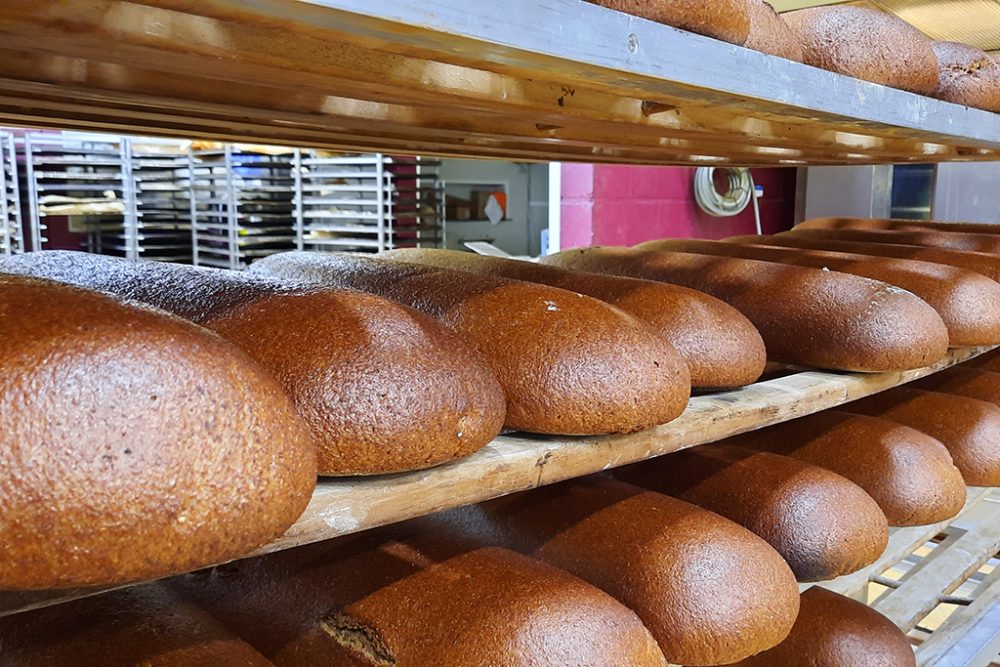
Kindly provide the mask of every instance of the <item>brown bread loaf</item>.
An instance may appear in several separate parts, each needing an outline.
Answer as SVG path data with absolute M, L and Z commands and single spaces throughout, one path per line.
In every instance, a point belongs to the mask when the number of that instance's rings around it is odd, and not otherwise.
M 40 589 L 111 584 L 159 577 L 239 557 L 280 536 L 301 514 L 315 486 L 316 460 L 307 430 L 276 382 L 243 353 L 218 336 L 158 310 L 115 300 L 107 295 L 28 277 L 0 275 L 0 518 L 0 589 Z
M 762 335 L 771 361 L 853 371 L 883 371 L 911 369 L 937 362 L 947 351 L 948 331 L 936 312 L 926 303 L 904 290 L 857 276 L 767 262 L 684 253 L 647 252 L 617 248 L 590 248 L 564 251 L 544 258 L 543 263 L 579 270 L 658 280 L 703 291 L 731 304 L 749 318 Z
M 769 2 L 762 0 L 749 0 L 750 24 L 749 34 L 744 47 L 802 63 L 804 57 L 801 42 Z
M 966 498 L 965 482 L 946 448 L 938 441 L 923 433 L 889 420 L 829 410 L 724 440 L 719 443 L 788 456 L 832 471 L 859 485 L 877 502 L 891 526 L 910 526 L 936 523 L 953 517 L 963 508 Z
M 1000 236 L 986 233 L 964 231 L 957 229 L 943 230 L 932 228 L 914 228 L 904 227 L 887 229 L 883 228 L 867 228 L 862 226 L 839 228 L 811 227 L 795 227 L 789 234 L 797 234 L 805 232 L 814 237 L 832 238 L 862 242 L 913 245 L 958 250 L 989 253 L 995 255 L 1000 254 Z M 828 233 L 822 234 L 812 233 L 814 229 L 826 229 Z M 833 229 L 837 229 L 836 233 L 829 233 Z
M 887 519 L 873 499 L 858 486 L 837 474 L 786 456 L 723 445 L 705 445 L 619 469 L 614 474 L 621 479 L 645 488 L 674 496 L 713 511 L 742 525 L 763 538 L 780 553 L 800 581 L 826 580 L 855 571 L 875 561 L 885 549 L 888 537 Z
M 951 367 L 912 382 L 906 386 L 918 389 L 956 395 L 992 403 L 1000 407 L 1000 373 L 968 367 Z
M 677 351 L 648 326 L 609 304 L 564 290 L 543 285 L 404 263 L 360 254 L 292 252 L 273 255 L 253 264 L 252 273 L 367 291 L 410 305 L 440 320 L 486 357 L 504 388 L 508 404 L 506 424 L 509 428 L 539 433 L 581 435 L 637 431 L 673 420 L 685 409 L 690 392 L 690 373 Z
M 973 368 L 1000 373 L 1000 350 L 995 350 L 981 355 L 963 363 L 961 367 Z
M 932 93 L 938 84 L 938 69 L 936 57 L 929 41 L 920 31 L 893 15 L 875 10 L 850 6 L 829 6 L 804 9 L 783 14 L 783 18 L 800 40 L 806 64 L 872 82 L 924 95 Z
M 0 619 L 0 643 L 3 667 L 268 667 L 274 664 L 229 631 L 202 609 L 187 601 L 163 582 L 139 586 Z
M 872 257 L 860 254 L 773 247 L 687 239 L 663 239 L 636 246 L 639 250 L 685 252 L 734 257 L 816 268 L 856 275 L 881 281 L 907 290 L 919 297 L 934 308 L 947 326 L 951 347 L 987 345 L 1000 343 L 1000 284 L 980 274 L 944 265 L 908 260 Z
M 916 659 L 907 636 L 887 618 L 864 604 L 820 587 L 815 586 L 802 593 L 799 616 L 788 639 L 777 647 L 735 664 L 741 667 L 916 667 Z
M 766 360 L 764 344 L 755 328 L 741 313 L 724 302 L 701 292 L 664 283 L 573 271 L 531 262 L 483 256 L 467 252 L 432 249 L 404 249 L 389 252 L 382 256 L 395 260 L 544 284 L 588 295 L 616 306 L 650 325 L 672 344 L 682 356 L 690 371 L 692 386 L 701 389 L 733 387 L 752 383 L 760 377 Z
M 1000 408 L 988 402 L 949 394 L 899 387 L 844 405 L 841 411 L 884 418 L 909 426 L 925 433 L 938 440 L 947 447 L 957 468 L 961 471 L 966 483 L 973 486 L 995 486 L 1000 484 L 1000 448 L 996 447 L 1000 432 Z
M 240 562 L 180 579 L 178 585 L 213 615 L 280 667 L 452 667 L 572 665 L 582 667 L 666 667 L 662 652 L 636 615 L 604 592 L 563 571 L 505 549 L 472 547 L 438 534 L 407 535 L 405 525 L 365 533 Z
M 747 39 L 750 28 L 749 3 L 745 0 L 715 0 L 709 3 L 698 0 L 587 0 L 593 3 L 635 16 L 666 24 L 685 30 L 742 46 Z
M 240 274 L 70 252 L 48 251 L 0 259 L 0 272 L 29 274 L 110 292 L 168 310 L 219 333 L 254 358 L 278 379 L 311 429 L 318 454 L 321 475 L 373 474 L 425 468 L 474 452 L 494 438 L 502 427 L 505 407 L 502 390 L 485 361 L 431 318 L 395 303 L 360 292 L 288 285 Z
M 923 231 L 932 230 L 937 231 L 995 235 L 1000 234 L 1000 225 L 987 223 L 948 222 L 906 219 L 879 219 L 838 217 L 815 218 L 801 223 L 792 230 L 796 232 L 801 230 L 836 229 L 881 230 L 908 231 Z
M 984 51 L 965 44 L 950 42 L 936 41 L 931 43 L 939 64 L 939 80 L 933 96 L 950 102 L 1000 113 L 1000 66 Z
M 568 571 L 601 588 L 635 611 L 657 640 L 670 664 L 716 665 L 751 655 L 779 643 L 791 628 L 797 609 L 797 588 L 790 568 L 763 539 L 718 515 L 685 502 L 596 475 L 436 515 L 426 521 L 433 529 L 471 537 L 482 543 L 510 548 L 533 556 Z
M 929 247 L 887 243 L 878 243 L 844 240 L 837 238 L 837 232 L 830 232 L 828 239 L 824 235 L 827 230 L 802 230 L 796 233 L 784 233 L 767 236 L 747 235 L 723 239 L 728 243 L 751 244 L 809 249 L 861 254 L 876 257 L 887 257 L 937 263 L 976 272 L 995 281 L 1000 281 L 1000 256 L 987 253 L 934 248 Z

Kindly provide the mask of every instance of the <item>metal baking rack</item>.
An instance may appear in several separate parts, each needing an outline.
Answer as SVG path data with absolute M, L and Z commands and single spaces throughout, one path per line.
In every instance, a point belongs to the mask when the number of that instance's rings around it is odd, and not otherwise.
M 194 230 L 193 264 L 235 270 L 245 268 L 256 259 L 295 248 L 294 183 L 293 175 L 294 151 L 279 149 L 272 153 L 232 144 L 225 144 L 219 148 L 192 151 L 188 184 L 191 194 L 190 215 Z
M 0 130 L 0 254 L 17 254 L 25 251 L 23 219 L 20 196 L 20 188 L 17 155 L 14 136 L 11 132 Z
M 50 217 L 65 217 L 69 219 L 68 230 L 73 235 L 85 235 L 84 248 L 91 252 L 99 253 L 131 243 L 131 233 L 126 224 L 134 205 L 132 189 L 128 175 L 128 144 L 119 137 L 99 135 L 79 135 L 37 132 L 29 132 L 24 135 L 23 143 L 27 181 L 32 250 L 50 248 Z M 65 243 L 78 243 L 74 240 Z
M 399 247 L 439 246 L 443 238 L 443 186 L 439 177 L 440 161 L 417 158 L 400 158 L 377 154 L 344 155 L 315 150 L 302 150 L 295 153 L 294 183 L 295 191 L 296 245 L 298 249 L 326 251 L 341 250 L 377 252 Z
M 130 175 L 134 190 L 134 206 L 129 222 L 134 225 L 135 233 L 129 236 L 130 244 L 124 248 L 127 257 L 172 262 L 191 263 L 193 254 L 193 241 L 191 219 L 191 197 L 187 179 L 190 172 L 190 150 L 187 142 L 142 139 L 128 140 Z

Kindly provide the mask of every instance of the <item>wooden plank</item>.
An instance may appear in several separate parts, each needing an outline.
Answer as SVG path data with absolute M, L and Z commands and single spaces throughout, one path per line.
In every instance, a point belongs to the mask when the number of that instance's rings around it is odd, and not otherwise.
M 952 592 L 1000 549 L 1000 505 L 997 501 L 986 498 L 974 506 L 951 525 L 968 531 L 941 553 L 934 553 L 921 569 L 901 584 L 899 588 L 877 601 L 873 607 L 906 631 L 912 630 L 920 621 L 939 604 L 940 598 Z
M 465 0 L 434 0 L 415 5 L 401 0 L 168 0 L 64 2 L 60 0 L 9 0 L 0 16 L 0 121 L 57 127 L 238 139 L 334 148 L 514 159 L 636 163 L 781 165 L 996 159 L 1000 154 L 1000 116 L 863 82 L 638 19 L 575 0 L 516 0 L 469 9 Z
M 953 518 L 930 526 L 920 526 L 890 529 L 890 535 L 887 547 L 880 558 L 873 564 L 857 572 L 828 581 L 815 584 L 803 584 L 800 588 L 804 590 L 814 585 L 819 585 L 834 592 L 866 602 L 867 586 L 871 580 L 904 559 L 920 546 L 938 535 L 957 519 Z M 958 516 L 960 517 L 980 502 L 990 493 L 991 489 L 970 486 L 967 493 L 967 502 Z
M 635 434 L 584 438 L 502 435 L 481 451 L 458 462 L 428 470 L 376 477 L 321 480 L 306 511 L 282 538 L 250 555 L 260 555 L 307 544 L 610 469 L 832 408 L 924 376 L 995 348 L 956 348 L 935 365 L 914 371 L 874 374 L 835 373 L 815 371 L 797 373 L 733 391 L 694 397 L 683 415 L 671 423 Z M 0 592 L 0 616 L 106 591 L 108 588 L 68 591 Z
M 990 664 L 1000 651 L 1000 567 L 987 578 L 986 585 L 968 606 L 957 609 L 917 650 L 917 659 L 919 667 L 971 667 Z

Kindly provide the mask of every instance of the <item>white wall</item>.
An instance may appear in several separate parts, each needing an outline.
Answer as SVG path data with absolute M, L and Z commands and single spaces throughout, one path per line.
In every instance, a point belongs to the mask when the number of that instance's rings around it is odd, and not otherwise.
M 508 198 L 507 219 L 494 226 L 488 222 L 446 221 L 446 248 L 464 249 L 462 245 L 465 241 L 478 241 L 489 240 L 506 252 L 517 255 L 540 255 L 540 233 L 548 224 L 548 163 L 518 163 L 482 160 L 443 159 L 440 172 L 442 181 L 463 182 L 506 183 Z

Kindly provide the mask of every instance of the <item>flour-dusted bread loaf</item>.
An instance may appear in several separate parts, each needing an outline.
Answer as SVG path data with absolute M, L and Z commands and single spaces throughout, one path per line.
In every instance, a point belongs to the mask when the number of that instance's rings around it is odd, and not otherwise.
M 799 38 L 803 48 L 804 62 L 810 65 L 875 83 L 924 95 L 932 94 L 938 83 L 938 67 L 934 51 L 928 38 L 915 28 L 896 16 L 875 10 L 850 6 L 828 6 L 804 9 L 783 14 L 785 21 Z
M 802 46 L 797 35 L 790 28 L 769 2 L 765 0 L 748 0 L 750 7 L 750 27 L 749 34 L 744 47 L 802 63 L 804 56 Z
M 720 443 L 788 456 L 835 472 L 857 484 L 875 500 L 892 526 L 910 526 L 936 523 L 953 517 L 963 508 L 966 498 L 965 482 L 944 445 L 926 434 L 889 420 L 829 410 L 724 440 Z
M 74 252 L 48 251 L 0 259 L 0 272 L 30 274 L 106 291 L 160 307 L 212 329 L 248 353 L 277 378 L 312 431 L 322 475 L 374 474 L 425 468 L 472 453 L 493 439 L 502 427 L 505 407 L 502 389 L 486 362 L 442 325 L 414 310 L 362 292 L 289 285 L 227 271 L 206 271 L 184 266 L 126 260 Z
M 738 667 L 916 667 L 916 659 L 909 640 L 903 632 L 884 616 L 862 603 L 819 587 L 815 586 L 802 593 L 799 617 L 788 639 L 777 647 L 737 663 Z
M 795 577 L 778 554 L 761 538 L 721 516 L 679 500 L 600 476 L 596 476 L 564 483 L 437 515 L 425 520 L 435 530 L 470 537 L 482 543 L 511 548 L 532 555 L 595 584 L 635 611 L 657 640 L 670 664 L 716 665 L 751 655 L 781 642 L 794 621 L 797 606 Z
M 43 589 L 119 583 L 159 577 L 239 557 L 280 536 L 302 513 L 315 485 L 316 457 L 309 433 L 278 384 L 245 354 L 211 332 L 152 308 L 125 303 L 103 294 L 29 277 L 0 275 L 0 542 L 0 589 Z
M 690 393 L 690 374 L 682 358 L 672 346 L 647 325 L 607 303 L 569 291 L 538 284 L 417 265 L 360 254 L 291 252 L 273 255 L 253 264 L 252 272 L 282 278 L 363 290 L 410 305 L 440 320 L 486 357 L 502 384 L 507 398 L 507 427 L 514 429 L 547 434 L 581 435 L 636 431 L 671 421 L 684 410 Z
M 1000 437 L 1000 408 L 989 402 L 950 394 L 897 387 L 858 401 L 846 404 L 839 409 L 847 412 L 884 418 L 912 427 L 935 438 L 947 447 L 957 468 L 961 471 L 967 484 L 974 486 L 997 486 L 1000 482 L 1000 449 L 996 445 Z
M 673 26 L 685 30 L 742 46 L 747 39 L 750 29 L 749 0 L 715 0 L 707 3 L 701 0 L 587 0 L 593 3 L 632 15 Z
M 272 667 L 274 664 L 200 608 L 163 583 L 153 583 L 126 589 L 0 619 L 1 662 L 6 667 Z
M 559 569 L 505 549 L 474 547 L 438 534 L 409 534 L 404 524 L 240 562 L 178 580 L 186 594 L 280 667 L 455 667 L 572 665 L 582 667 L 665 667 L 665 660 L 654 639 L 632 611 L 600 590 Z
M 855 571 L 875 561 L 885 549 L 888 537 L 887 518 L 872 498 L 853 482 L 828 470 L 789 457 L 724 445 L 705 445 L 619 469 L 614 474 L 624 481 L 677 497 L 715 512 L 740 524 L 762 537 L 782 555 L 800 581 L 826 580 Z
M 939 63 L 939 82 L 932 96 L 951 102 L 995 112 L 1000 112 L 1000 66 L 984 51 L 965 44 L 950 42 L 936 41 L 931 43 Z
M 948 368 L 910 383 L 906 386 L 919 389 L 961 396 L 992 403 L 1000 407 L 1000 373 L 987 370 L 960 366 Z
M 760 335 L 746 317 L 724 302 L 701 292 L 663 283 L 574 271 L 530 262 L 483 256 L 467 252 L 433 249 L 404 249 L 389 252 L 382 256 L 395 260 L 545 284 L 591 296 L 616 306 L 649 324 L 673 345 L 684 359 L 690 371 L 692 386 L 701 389 L 724 388 L 749 384 L 757 380 L 763 371 L 767 355 Z
M 832 238 L 862 242 L 912 245 L 995 254 L 1000 254 L 1000 235 L 978 230 L 973 225 L 966 223 L 949 223 L 948 228 L 916 226 L 910 223 L 900 226 L 889 227 L 876 225 L 868 226 L 868 220 L 836 219 L 823 219 L 815 221 L 810 221 L 794 228 L 790 233 L 794 234 L 805 233 L 813 237 Z M 813 230 L 827 230 L 822 235 Z M 837 222 L 844 222 L 842 226 Z
M 950 345 L 954 347 L 1000 344 L 1000 284 L 980 274 L 949 266 L 911 260 L 874 257 L 848 253 L 686 239 L 663 239 L 636 246 L 642 250 L 689 252 L 774 262 L 829 270 L 878 280 L 912 292 L 934 308 L 948 328 Z
M 936 362 L 947 352 L 948 331 L 940 317 L 930 306 L 909 292 L 877 281 L 846 274 L 760 261 L 684 253 L 643 251 L 618 248 L 589 248 L 564 251 L 542 259 L 544 263 L 567 268 L 663 281 L 703 291 L 729 303 L 749 318 L 763 337 L 771 361 L 833 369 L 861 371 L 889 371 L 921 367 Z
M 971 271 L 981 274 L 992 280 L 1000 282 L 1000 256 L 987 253 L 936 248 L 920 246 L 888 243 L 875 243 L 849 240 L 837 238 L 838 232 L 830 230 L 802 230 L 796 233 L 785 233 L 761 236 L 755 235 L 738 236 L 724 239 L 726 243 L 733 243 L 822 250 L 868 255 L 868 256 L 915 260 L 946 265 Z

